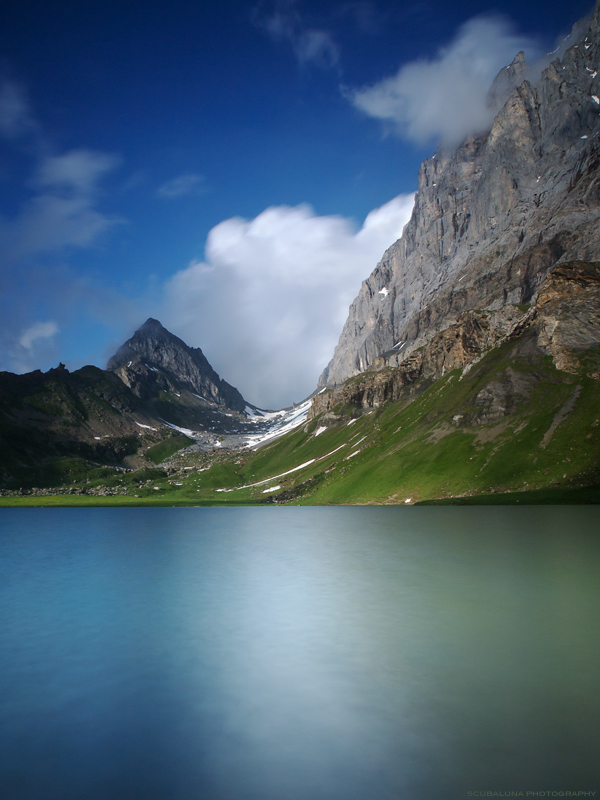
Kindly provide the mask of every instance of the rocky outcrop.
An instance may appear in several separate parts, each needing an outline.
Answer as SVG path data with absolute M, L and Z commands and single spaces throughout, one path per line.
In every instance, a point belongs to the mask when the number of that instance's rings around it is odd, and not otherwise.
M 600 351 L 600 263 L 573 262 L 560 265 L 551 271 L 540 288 L 530 323 L 538 332 L 538 345 L 553 358 L 554 364 L 558 369 L 577 374 L 581 368 L 580 355 L 591 348 Z M 595 360 L 590 353 L 590 377 L 600 378 L 594 366 Z
M 544 71 L 537 87 L 522 79 L 512 90 L 487 133 L 471 136 L 454 152 L 439 151 L 422 164 L 413 214 L 400 239 L 384 255 L 354 301 L 332 360 L 320 378 L 319 387 L 331 387 L 373 366 L 376 360 L 393 350 L 399 353 L 398 366 L 412 358 L 412 354 L 444 329 L 458 323 L 463 313 L 483 309 L 491 312 L 530 302 L 546 273 L 557 264 L 575 260 L 596 262 L 600 257 L 600 0 L 590 23 L 583 26 L 582 38 Z M 525 63 L 519 55 L 505 76 L 499 76 L 491 92 L 491 103 L 496 102 L 525 72 Z
M 429 339 L 424 345 L 405 357 L 392 351 L 374 360 L 371 369 L 339 386 L 322 391 L 313 398 L 309 419 L 338 410 L 377 408 L 388 402 L 397 400 L 403 395 L 405 387 L 422 378 L 436 380 L 453 369 L 461 369 L 463 375 L 486 353 L 503 343 L 521 338 L 546 355 L 551 355 L 556 369 L 573 373 L 583 373 L 600 381 L 600 263 L 576 261 L 558 265 L 548 272 L 533 297 L 530 305 L 518 306 L 506 305 L 497 310 L 470 310 L 461 313 L 455 322 Z M 524 380 L 515 375 L 496 385 L 492 383 L 473 403 L 486 408 L 485 414 L 479 413 L 480 421 L 490 422 L 508 412 L 507 396 L 516 397 Z M 338 421 L 333 415 L 329 422 Z
M 148 399 L 154 396 L 157 390 L 172 392 L 183 387 L 192 393 L 214 404 L 240 413 L 244 411 L 246 403 L 240 392 L 219 377 L 199 348 L 190 347 L 162 326 L 159 321 L 149 318 L 108 362 L 107 369 L 116 373 L 135 394 L 143 399 Z

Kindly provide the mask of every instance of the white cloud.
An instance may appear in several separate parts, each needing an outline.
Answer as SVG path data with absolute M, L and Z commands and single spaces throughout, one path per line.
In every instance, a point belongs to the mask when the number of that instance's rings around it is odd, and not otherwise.
M 499 16 L 479 16 L 466 22 L 449 45 L 441 49 L 434 59 L 416 61 L 403 65 L 395 75 L 363 89 L 342 90 L 355 106 L 366 114 L 391 124 L 400 135 L 422 144 L 438 138 L 450 146 L 458 145 L 467 134 L 485 130 L 491 122 L 493 113 L 487 103 L 487 92 L 494 78 L 501 68 L 509 64 L 520 50 L 525 50 L 530 56 L 537 57 L 537 48 L 531 40 L 514 32 L 509 21 Z
M 37 127 L 24 91 L 20 86 L 9 80 L 3 80 L 0 84 L 0 134 L 8 139 L 17 139 L 34 131 Z
M 31 350 L 35 341 L 42 339 L 48 339 L 55 335 L 59 330 L 57 324 L 52 321 L 47 322 L 38 322 L 27 328 L 22 334 L 19 340 L 19 343 L 24 349 Z
M 76 149 L 61 155 L 46 157 L 42 162 L 38 170 L 36 178 L 39 186 L 56 191 L 69 190 L 78 194 L 91 194 L 96 188 L 97 182 L 103 175 L 112 170 L 118 165 L 119 159 L 113 155 L 85 149 Z
M 339 51 L 337 46 L 328 32 L 323 30 L 307 30 L 300 33 L 292 42 L 294 51 L 300 64 L 304 64 L 313 63 L 318 66 L 325 69 L 334 67 L 339 62 Z
M 38 254 L 52 252 L 56 253 L 70 247 L 82 248 L 91 246 L 99 235 L 119 221 L 104 214 L 96 208 L 98 182 L 118 164 L 118 159 L 112 155 L 88 150 L 74 150 L 58 156 L 46 156 L 37 169 L 33 183 L 38 192 L 25 203 L 14 218 L 0 218 L 0 253 L 10 261 Z
M 189 195 L 199 195 L 203 194 L 207 191 L 204 177 L 194 173 L 187 173 L 172 179 L 166 182 L 159 187 L 156 192 L 157 196 L 169 199 L 177 198 Z
M 348 307 L 356 295 L 363 279 L 370 273 L 385 251 L 399 237 L 412 209 L 414 198 L 412 194 L 398 197 L 368 215 L 358 232 L 349 219 L 333 216 L 316 216 L 309 206 L 269 208 L 250 221 L 239 218 L 228 219 L 211 230 L 207 241 L 205 261 L 194 263 L 174 276 L 165 287 L 166 299 L 160 318 L 166 326 L 190 344 L 201 347 L 221 377 L 239 388 L 247 399 L 261 406 L 283 407 L 308 395 L 314 389 L 319 374 L 330 358 L 348 312 Z
M 266 30 L 274 41 L 289 43 L 300 65 L 313 64 L 325 70 L 336 66 L 340 55 L 338 46 L 329 32 L 323 29 L 309 27 L 297 9 L 295 0 L 280 0 L 275 3 L 275 8 L 271 13 L 265 14 L 260 10 L 255 10 L 255 20 L 258 26 Z

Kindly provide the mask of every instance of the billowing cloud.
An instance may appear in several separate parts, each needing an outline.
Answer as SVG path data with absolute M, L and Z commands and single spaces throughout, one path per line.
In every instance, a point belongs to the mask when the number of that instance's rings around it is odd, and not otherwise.
M 328 69 L 336 66 L 340 56 L 339 49 L 330 32 L 324 29 L 310 27 L 298 10 L 295 0 L 278 0 L 270 11 L 265 11 L 264 3 L 255 9 L 254 19 L 257 25 L 266 31 L 275 42 L 286 42 L 290 44 L 298 62 L 302 66 L 312 64 L 324 69 Z
M 488 107 L 487 93 L 494 78 L 501 68 L 511 63 L 515 55 L 523 49 L 529 57 L 537 58 L 538 49 L 533 41 L 515 32 L 507 19 L 496 15 L 475 17 L 463 25 L 452 42 L 440 50 L 435 58 L 416 61 L 403 65 L 394 76 L 386 78 L 370 87 L 343 91 L 350 101 L 365 114 L 390 124 L 397 133 L 420 144 L 439 139 L 448 146 L 457 145 L 468 134 L 485 130 L 491 123 L 494 111 Z
M 385 251 L 399 236 L 411 213 L 414 199 L 413 194 L 400 196 L 370 213 L 358 231 L 349 219 L 335 216 L 317 216 L 308 205 L 269 208 L 250 221 L 239 218 L 228 219 L 211 230 L 207 241 L 205 261 L 194 263 L 174 276 L 165 287 L 166 301 L 159 318 L 170 329 L 190 344 L 201 347 L 222 377 L 239 388 L 247 399 L 263 407 L 283 407 L 301 399 L 314 390 L 318 376 L 330 358 L 348 312 L 349 305 L 356 295 L 363 279 L 370 273 Z
M 172 179 L 162 184 L 156 191 L 157 196 L 168 199 L 178 198 L 184 196 L 204 194 L 207 190 L 205 180 L 203 176 L 193 173 L 187 173 Z
M 19 340 L 19 344 L 24 348 L 31 351 L 33 345 L 37 340 L 50 338 L 58 332 L 58 327 L 56 323 L 52 321 L 47 322 L 38 322 L 27 328 L 22 334 Z

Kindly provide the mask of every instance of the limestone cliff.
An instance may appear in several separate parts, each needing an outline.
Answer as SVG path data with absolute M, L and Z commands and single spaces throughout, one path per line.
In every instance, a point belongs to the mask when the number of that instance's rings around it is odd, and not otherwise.
M 439 151 L 421 165 L 414 211 L 399 240 L 389 248 L 356 297 L 332 359 L 320 378 L 319 388 L 334 386 L 374 365 L 376 359 L 408 368 L 413 353 L 442 331 L 463 321 L 465 312 L 485 309 L 510 319 L 512 305 L 529 303 L 549 269 L 568 261 L 599 261 L 600 253 L 600 0 L 590 21 L 578 27 L 582 37 L 544 71 L 536 87 L 521 78 L 527 73 L 521 53 L 495 82 L 489 95 L 492 106 L 509 93 L 489 132 L 467 138 L 455 152 Z
M 490 350 L 506 342 L 522 339 L 522 347 L 551 356 L 554 366 L 561 371 L 582 374 L 600 381 L 600 264 L 577 261 L 563 263 L 552 268 L 542 281 L 529 306 L 518 307 L 508 304 L 497 310 L 470 310 L 460 313 L 455 322 L 430 338 L 424 346 L 415 350 L 407 357 L 395 356 L 375 359 L 371 369 L 337 387 L 323 390 L 313 398 L 308 419 L 325 414 L 321 424 L 335 423 L 338 417 L 331 410 L 352 407 L 356 409 L 376 408 L 402 397 L 404 388 L 421 378 L 435 380 L 454 369 L 461 369 L 463 376 Z M 489 415 L 481 418 L 482 423 L 490 421 Z

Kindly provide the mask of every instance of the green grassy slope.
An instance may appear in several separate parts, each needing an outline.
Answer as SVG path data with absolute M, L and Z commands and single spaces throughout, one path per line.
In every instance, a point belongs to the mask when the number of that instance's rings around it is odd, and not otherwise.
M 315 436 L 322 424 L 320 419 L 258 451 L 245 465 L 239 476 L 246 486 L 273 477 L 264 485 L 236 490 L 236 494 L 255 499 L 269 486 L 278 484 L 282 488 L 270 494 L 271 499 L 299 503 L 404 503 L 459 496 L 545 490 L 545 501 L 572 487 L 600 484 L 600 407 L 598 382 L 582 374 L 574 375 L 556 370 L 549 359 L 534 351 L 521 341 L 494 349 L 461 379 L 459 370 L 450 373 L 429 386 L 424 380 L 406 388 L 399 401 L 353 418 L 348 407 L 335 424 Z M 494 406 L 493 389 L 500 394 L 500 408 Z M 305 467 L 283 477 L 276 477 L 310 461 Z
M 257 451 L 221 452 L 216 463 L 209 455 L 190 455 L 175 474 L 162 473 L 149 479 L 138 473 L 115 477 L 115 487 L 128 484 L 128 497 L 72 497 L 73 504 L 116 504 L 219 505 L 275 502 L 297 504 L 398 504 L 425 502 L 599 502 L 600 479 L 600 387 L 598 381 L 587 376 L 583 367 L 579 374 L 562 373 L 525 338 L 494 349 L 462 377 L 458 369 L 432 383 L 422 379 L 404 389 L 400 399 L 376 409 L 340 408 L 326 418 L 319 417 Z M 39 504 L 44 498 L 0 498 L 3 504 Z
M 132 421 L 134 415 L 150 423 L 155 422 L 141 400 L 112 373 L 89 366 L 71 373 L 62 366 L 46 373 L 37 371 L 23 375 L 0 373 L 0 485 L 9 488 L 40 486 L 58 486 L 86 480 L 99 465 L 123 465 L 125 459 L 141 451 L 149 461 L 159 461 L 192 442 L 187 437 L 173 434 L 166 426 L 141 428 Z

